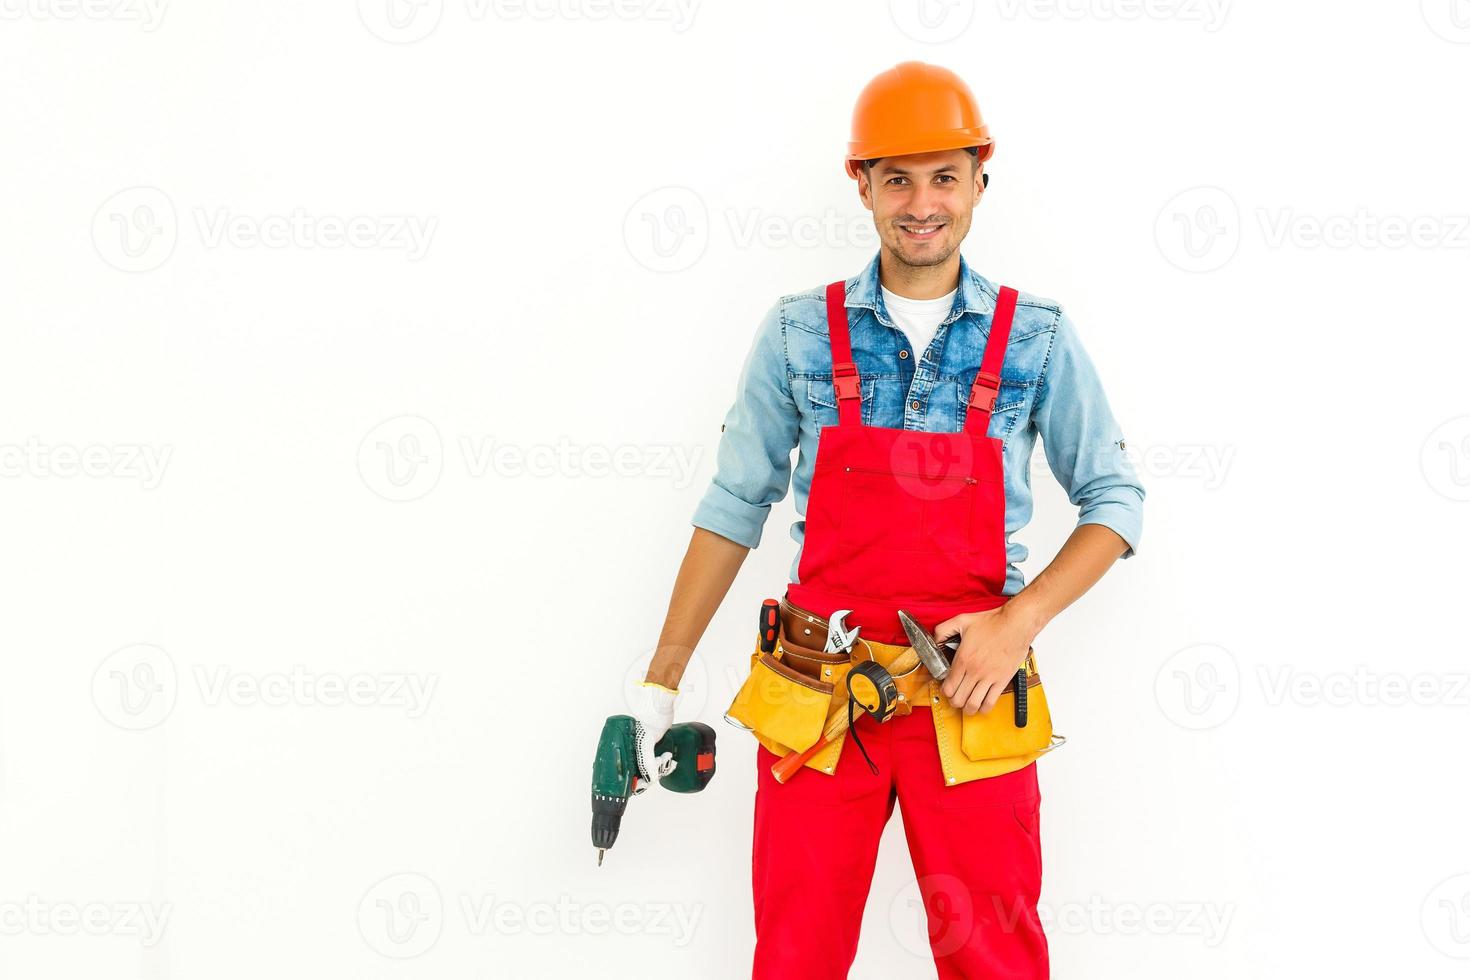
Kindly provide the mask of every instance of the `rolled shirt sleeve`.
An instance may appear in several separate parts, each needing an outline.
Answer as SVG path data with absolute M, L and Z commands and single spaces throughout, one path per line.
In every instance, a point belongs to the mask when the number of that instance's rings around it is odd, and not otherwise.
M 1124 437 L 1110 410 L 1097 372 L 1065 311 L 1060 316 L 1054 345 L 1045 371 L 1033 419 L 1042 441 L 1049 467 L 1071 502 L 1079 508 L 1078 524 L 1102 524 L 1119 534 L 1129 546 L 1122 557 L 1132 557 L 1141 539 L 1144 490 L 1127 455 Z
M 758 546 L 771 506 L 782 499 L 789 490 L 792 466 L 791 455 L 797 444 L 799 417 L 789 384 L 779 302 L 763 318 L 739 376 L 734 403 L 725 416 L 717 452 L 716 471 L 693 515 L 691 523 L 752 549 Z

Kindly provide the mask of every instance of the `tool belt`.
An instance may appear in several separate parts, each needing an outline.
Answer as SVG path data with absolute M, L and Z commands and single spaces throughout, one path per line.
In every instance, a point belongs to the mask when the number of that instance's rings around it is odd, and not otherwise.
M 774 651 L 764 652 L 759 641 L 750 658 L 750 672 L 725 714 L 726 720 L 753 733 L 762 746 L 778 756 L 804 751 L 817 743 L 835 720 L 849 711 L 848 674 L 869 661 L 885 667 L 909 648 L 859 639 L 846 652 L 826 653 L 828 621 L 781 599 L 778 631 Z M 1019 769 L 1064 740 L 1053 735 L 1051 718 L 1032 651 L 1028 652 L 1024 727 L 1017 724 L 1015 677 L 1008 684 L 990 712 L 966 714 L 952 705 L 923 665 L 892 677 L 891 716 L 907 715 L 917 706 L 932 711 L 946 782 L 953 784 Z M 835 773 L 847 732 L 808 759 L 806 766 L 830 774 Z

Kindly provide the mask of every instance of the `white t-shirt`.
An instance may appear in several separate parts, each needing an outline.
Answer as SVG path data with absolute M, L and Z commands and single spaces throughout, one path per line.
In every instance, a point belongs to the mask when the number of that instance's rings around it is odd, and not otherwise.
M 908 339 L 911 346 L 911 355 L 916 361 L 922 357 L 933 337 L 939 324 L 951 311 L 957 289 L 937 298 L 924 300 L 907 298 L 894 293 L 880 284 L 886 309 L 897 327 L 901 329 Z

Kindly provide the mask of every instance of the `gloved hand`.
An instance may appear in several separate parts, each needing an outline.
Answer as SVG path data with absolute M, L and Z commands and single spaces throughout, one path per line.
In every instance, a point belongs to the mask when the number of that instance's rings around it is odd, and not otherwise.
M 670 773 L 678 766 L 668 751 L 655 757 L 653 748 L 673 724 L 674 706 L 679 692 L 655 683 L 643 681 L 630 681 L 626 694 L 630 714 L 638 724 L 636 737 L 641 774 L 633 795 L 640 794 L 653 785 L 655 779 Z

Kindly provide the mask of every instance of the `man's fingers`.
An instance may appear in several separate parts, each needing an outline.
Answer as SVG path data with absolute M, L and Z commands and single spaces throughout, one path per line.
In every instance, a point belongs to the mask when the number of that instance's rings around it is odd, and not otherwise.
M 956 696 L 964 679 L 964 672 L 956 672 L 952 670 L 941 685 L 941 692 L 952 702 L 956 702 Z
M 964 713 L 972 715 L 979 711 L 984 710 L 986 700 L 993 686 L 987 682 L 979 681 L 964 703 Z
M 941 645 L 949 638 L 961 633 L 961 620 L 957 617 L 939 623 L 935 628 L 934 636 L 936 643 Z
M 993 709 L 1002 695 L 1009 680 L 1009 675 L 993 681 L 978 681 L 962 705 L 966 714 L 987 713 Z
M 951 674 L 946 680 L 945 685 L 953 685 L 947 695 L 951 703 L 957 707 L 963 707 L 976 683 L 976 678 L 962 672 L 958 676 Z
M 952 667 L 949 673 L 941 684 L 941 692 L 948 698 L 953 701 L 960 684 L 965 679 L 965 673 L 963 669 Z

